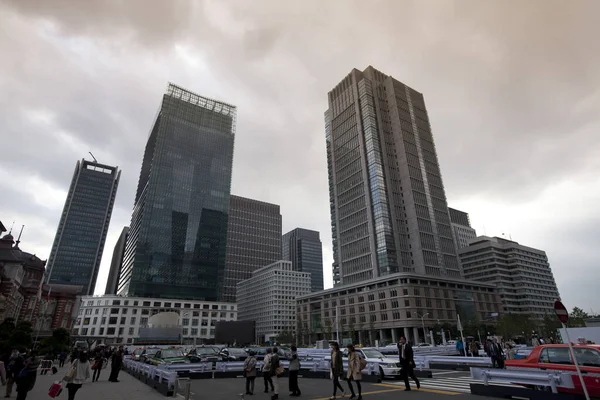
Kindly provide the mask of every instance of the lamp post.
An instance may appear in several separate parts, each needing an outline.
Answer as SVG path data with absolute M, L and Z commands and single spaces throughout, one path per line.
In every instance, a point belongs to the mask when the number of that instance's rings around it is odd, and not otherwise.
M 424 343 L 428 342 L 427 341 L 426 339 L 427 335 L 425 329 L 424 321 L 424 317 L 428 316 L 429 314 L 430 313 L 426 313 L 422 315 L 421 315 L 418 313 L 416 313 L 419 318 L 421 318 L 422 322 L 422 326 L 424 337 Z

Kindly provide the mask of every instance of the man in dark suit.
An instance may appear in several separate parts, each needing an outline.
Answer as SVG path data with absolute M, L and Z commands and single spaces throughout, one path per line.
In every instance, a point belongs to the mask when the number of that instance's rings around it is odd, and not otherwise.
M 407 343 L 405 336 L 401 336 L 398 344 L 399 356 L 401 367 L 401 377 L 403 378 L 405 385 L 405 391 L 410 391 L 411 389 L 409 381 L 409 376 L 416 384 L 418 390 L 420 387 L 420 382 L 416 377 L 414 373 L 415 362 L 414 361 L 414 355 L 413 350 L 411 345 Z

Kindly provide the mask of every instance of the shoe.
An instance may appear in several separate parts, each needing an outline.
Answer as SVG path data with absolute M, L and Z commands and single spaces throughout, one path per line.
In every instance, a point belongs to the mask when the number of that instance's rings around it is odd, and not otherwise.
M 358 400 L 362 400 L 362 395 L 359 395 L 357 399 Z
M 404 391 L 411 391 L 411 389 L 409 388 L 405 388 Z
M 265 388 L 264 393 L 269 393 L 268 389 L 266 389 Z
M 354 399 L 356 397 L 355 394 L 352 394 L 349 399 Z
M 420 389 L 420 382 L 418 382 L 416 383 L 417 389 Z

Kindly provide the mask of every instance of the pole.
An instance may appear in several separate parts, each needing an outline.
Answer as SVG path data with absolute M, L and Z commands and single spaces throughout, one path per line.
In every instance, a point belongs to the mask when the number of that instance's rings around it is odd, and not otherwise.
M 575 365 L 584 393 L 586 400 L 590 400 L 590 399 L 584 380 L 576 358 L 575 355 L 569 335 L 568 331 L 564 323 L 561 322 L 567 341 L 568 345 L 571 355 L 571 357 Z
M 464 356 L 467 357 L 466 344 L 464 338 L 462 326 L 460 319 L 460 315 L 457 314 L 458 320 L 458 326 L 460 331 L 461 339 L 463 344 L 463 348 Z
M 424 343 L 426 343 L 427 339 L 427 337 L 424 324 L 424 316 L 421 316 L 422 323 L 422 327 L 424 336 Z
M 336 324 L 336 339 L 339 346 L 340 344 L 339 331 L 339 327 L 338 312 L 339 308 L 340 307 L 336 306 L 336 316 L 335 320 Z

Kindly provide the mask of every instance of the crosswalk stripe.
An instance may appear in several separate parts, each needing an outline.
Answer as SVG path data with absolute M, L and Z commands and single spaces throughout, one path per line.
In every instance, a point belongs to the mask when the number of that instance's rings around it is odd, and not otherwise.
M 471 383 L 482 384 L 483 381 L 473 379 L 470 377 L 458 377 L 452 378 L 448 377 L 439 379 L 431 378 L 420 379 L 420 387 L 428 389 L 444 390 L 464 393 L 471 393 L 470 386 Z M 517 387 L 519 386 L 508 383 L 490 383 L 489 385 L 494 386 L 513 387 Z M 404 382 L 392 382 L 393 385 L 403 386 Z M 411 386 L 415 386 L 413 382 L 411 380 Z

